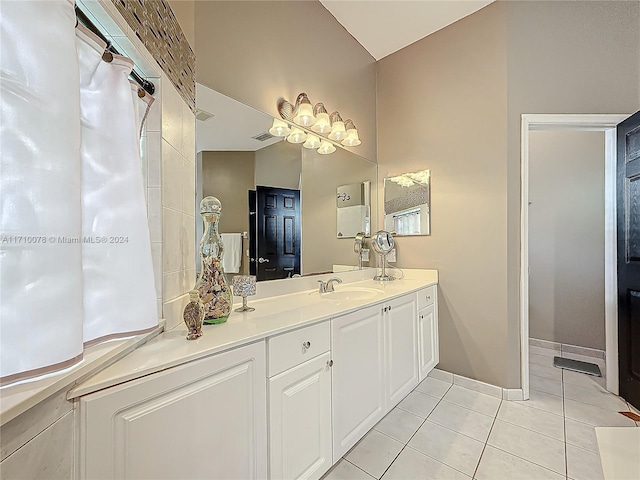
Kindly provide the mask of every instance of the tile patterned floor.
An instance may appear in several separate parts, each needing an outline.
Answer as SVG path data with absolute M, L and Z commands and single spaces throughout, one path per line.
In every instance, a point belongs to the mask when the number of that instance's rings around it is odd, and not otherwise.
M 427 378 L 345 455 L 323 480 L 393 480 L 418 479 L 537 480 L 541 479 L 598 480 L 603 479 L 594 426 L 640 426 L 617 412 L 633 410 L 624 400 L 605 391 L 601 386 L 603 379 L 553 368 L 554 350 L 531 346 L 531 400 L 522 402 L 502 400 L 431 377 Z

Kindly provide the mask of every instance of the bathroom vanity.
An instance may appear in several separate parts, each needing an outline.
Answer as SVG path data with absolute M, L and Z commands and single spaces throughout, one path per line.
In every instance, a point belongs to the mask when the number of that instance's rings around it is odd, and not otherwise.
M 72 390 L 67 397 L 78 403 L 79 478 L 301 478 L 318 479 L 438 364 L 437 272 L 433 270 L 405 270 L 406 278 L 388 283 L 354 279 L 356 272 L 315 277 L 324 280 L 331 276 L 342 276 L 344 281 L 328 294 L 308 289 L 309 283 L 299 282 L 304 289 L 253 301 L 256 312 L 232 315 L 226 324 L 205 327 L 204 336 L 195 341 L 185 341 L 186 328 L 179 327 L 159 336 Z

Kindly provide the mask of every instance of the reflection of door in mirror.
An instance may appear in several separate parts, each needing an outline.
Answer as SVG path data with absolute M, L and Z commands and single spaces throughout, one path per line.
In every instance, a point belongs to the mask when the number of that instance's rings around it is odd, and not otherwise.
M 384 182 L 384 230 L 395 232 L 398 236 L 411 235 L 430 235 L 430 170 L 421 170 L 423 171 L 410 172 L 391 177 L 385 177 Z
M 300 194 L 299 190 L 257 186 L 255 192 L 249 192 L 250 201 L 255 200 L 255 205 L 249 205 L 251 227 L 250 225 L 249 251 L 251 255 L 249 268 L 252 275 L 256 275 L 258 281 L 288 278 L 301 273 L 301 249 Z

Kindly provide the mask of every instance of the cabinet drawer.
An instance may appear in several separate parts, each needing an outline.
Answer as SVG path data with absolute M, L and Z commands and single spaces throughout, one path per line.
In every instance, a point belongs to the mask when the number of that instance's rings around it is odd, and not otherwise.
M 326 321 L 321 323 L 269 338 L 268 343 L 268 376 L 271 377 L 330 350 L 330 322 Z
M 418 311 L 419 310 L 433 304 L 435 301 L 437 293 L 437 288 L 436 284 L 431 286 L 423 289 L 417 292 L 418 299 L 417 304 Z

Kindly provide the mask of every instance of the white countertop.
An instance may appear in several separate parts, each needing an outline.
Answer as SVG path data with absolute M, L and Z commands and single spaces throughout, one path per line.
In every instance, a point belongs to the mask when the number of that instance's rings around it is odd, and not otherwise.
M 337 301 L 323 298 L 314 290 L 307 290 L 289 294 L 257 299 L 248 303 L 257 310 L 246 313 L 232 313 L 227 322 L 217 325 L 204 325 L 202 338 L 192 341 L 185 340 L 187 329 L 183 324 L 158 336 L 70 391 L 67 398 L 71 399 L 147 375 L 236 347 L 258 341 L 283 332 L 322 321 L 360 309 L 364 306 L 378 303 L 438 283 L 438 274 L 437 270 L 407 269 L 403 279 L 386 283 L 363 280 L 346 283 L 356 275 L 334 274 L 330 276 L 344 277 L 345 283 L 336 286 L 336 291 L 352 287 L 374 289 L 378 291 L 374 299 Z
M 82 361 L 75 365 L 64 370 L 39 377 L 8 385 L 0 388 L 0 424 L 3 425 L 50 396 L 86 378 L 106 365 L 125 355 L 150 338 L 156 336 L 164 327 L 164 319 L 156 331 L 122 339 L 115 339 L 85 349 Z

